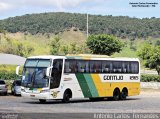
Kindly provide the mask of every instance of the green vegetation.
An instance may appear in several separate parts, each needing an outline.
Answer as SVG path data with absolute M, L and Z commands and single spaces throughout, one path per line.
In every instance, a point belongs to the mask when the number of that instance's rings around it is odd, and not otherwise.
M 57 55 L 59 53 L 60 43 L 59 44 L 60 38 L 59 37 L 55 37 L 55 39 L 51 42 L 50 46 L 51 44 L 51 54 L 53 55 Z M 66 50 L 67 50 L 67 49 L 66 48 Z
M 34 51 L 34 48 L 30 46 L 26 46 L 21 43 L 22 42 L 18 42 L 15 40 L 10 39 L 12 38 L 6 38 L 6 44 L 2 45 L 1 44 L 0 51 L 4 53 L 5 53 L 18 55 L 24 57 L 26 57 Z
M 83 32 L 86 33 L 86 14 L 68 13 L 56 12 L 58 13 L 49 13 L 33 14 L 29 15 L 29 14 L 17 17 L 10 18 L 3 20 L 0 21 L 0 28 L 12 33 L 21 32 L 34 34 L 43 33 L 41 34 L 52 33 L 57 34 L 66 30 L 73 28 L 74 31 L 77 31 L 78 29 Z M 160 30 L 159 32 L 160 26 L 160 18 L 145 18 L 141 19 L 135 18 L 131 18 L 127 16 L 117 16 L 115 17 L 111 15 L 107 16 L 95 15 L 89 15 L 89 33 L 92 34 L 103 34 L 101 33 L 113 35 L 119 37 L 123 39 L 126 38 L 133 40 L 137 38 L 146 38 L 149 36 L 155 37 L 160 37 Z
M 152 45 L 148 44 L 147 44 L 143 46 L 141 50 L 140 50 L 138 54 L 140 58 L 141 57 L 145 62 L 145 66 L 152 69 L 157 69 L 155 70 L 159 73 L 157 74 L 160 75 L 160 46 L 157 46 L 153 47 Z
M 147 74 L 149 75 L 141 75 L 141 81 L 144 82 L 149 82 L 153 81 L 156 82 L 160 82 L 160 76 L 158 75 L 151 75 Z
M 56 37 L 51 41 L 50 45 L 51 49 L 50 48 L 50 53 L 53 55 L 62 55 L 73 54 L 77 54 L 88 53 L 89 51 L 89 50 L 85 44 L 85 42 L 80 43 L 82 44 L 70 43 L 66 43 L 68 44 L 61 43 L 61 39 L 60 37 Z
M 9 80 L 14 80 L 18 78 L 20 78 L 15 74 L 16 70 L 15 72 L 16 69 L 16 66 L 14 65 L 0 65 L 0 79 Z M 22 68 L 21 66 L 20 72 L 22 72 Z
M 91 35 L 89 36 L 87 41 L 87 45 L 93 54 L 96 54 L 109 55 L 109 56 L 116 52 L 120 52 L 122 50 L 123 44 L 122 42 L 113 36 L 108 35 L 104 34 L 100 34 L 98 35 Z
M 0 52 L 18 55 L 26 57 L 36 55 L 48 55 L 52 52 L 50 52 L 55 39 L 55 38 L 59 38 L 60 39 L 59 42 L 60 45 L 59 50 L 56 54 L 63 55 L 74 52 L 81 53 L 87 53 L 88 51 L 88 49 L 85 43 L 86 36 L 81 32 L 79 31 L 73 31 L 73 29 L 70 29 L 70 30 L 56 35 L 52 34 L 43 34 L 45 35 L 40 34 L 34 35 L 22 33 L 12 33 L 0 34 Z M 76 51 L 72 51 L 73 49 L 73 45 L 76 49 Z

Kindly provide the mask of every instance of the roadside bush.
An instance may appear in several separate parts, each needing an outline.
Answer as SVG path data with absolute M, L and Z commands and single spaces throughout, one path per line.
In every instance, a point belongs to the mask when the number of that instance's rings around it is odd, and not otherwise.
M 7 80 L 14 80 L 18 78 L 20 78 L 20 77 L 16 75 L 16 70 L 15 72 L 16 68 L 16 65 L 0 65 L 0 79 Z M 22 66 L 20 69 L 20 72 L 22 72 Z
M 146 74 L 148 75 L 141 75 L 141 82 L 152 82 L 150 81 L 156 82 L 160 82 L 160 76 L 158 75 L 152 75 Z
M 15 71 L 14 73 L 12 72 L 0 72 L 0 79 L 9 80 L 13 80 L 17 78 L 18 78 L 16 74 L 15 75 Z

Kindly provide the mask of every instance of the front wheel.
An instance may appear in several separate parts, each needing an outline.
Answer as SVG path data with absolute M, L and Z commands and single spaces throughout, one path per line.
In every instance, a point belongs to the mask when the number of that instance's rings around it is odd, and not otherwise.
M 71 96 L 69 92 L 68 91 L 64 91 L 66 92 L 64 93 L 62 102 L 67 103 L 69 103 Z
M 46 100 L 44 99 L 39 99 L 40 103 L 46 103 Z

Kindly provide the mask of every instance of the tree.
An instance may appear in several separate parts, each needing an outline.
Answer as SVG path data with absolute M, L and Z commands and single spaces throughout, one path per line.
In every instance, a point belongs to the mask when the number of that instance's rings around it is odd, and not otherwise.
M 67 45 L 66 46 L 62 46 L 62 50 L 65 55 L 69 53 L 69 49 Z
M 156 69 L 156 70 L 159 76 L 160 74 L 160 46 L 154 47 L 150 46 L 152 45 L 147 44 L 146 45 L 145 44 L 139 52 L 138 51 L 138 56 L 144 60 L 145 62 L 145 66 L 148 68 L 152 69 Z
M 160 40 L 156 41 L 155 45 L 158 46 L 160 46 Z
M 52 55 L 57 55 L 59 53 L 60 45 L 60 41 L 59 43 L 60 39 L 59 37 L 55 37 L 54 40 L 51 41 L 51 51 L 50 51 Z
M 93 54 L 96 54 L 109 55 L 109 56 L 116 52 L 120 52 L 122 49 L 122 48 L 124 45 L 121 41 L 114 37 L 109 35 L 103 34 L 99 34 L 101 35 L 93 35 L 89 36 L 86 43 L 87 43 L 87 45 Z

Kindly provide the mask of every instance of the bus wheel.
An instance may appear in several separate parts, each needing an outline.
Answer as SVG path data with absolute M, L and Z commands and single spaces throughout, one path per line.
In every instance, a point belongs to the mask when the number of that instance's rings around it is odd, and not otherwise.
M 121 101 L 122 100 L 125 100 L 128 95 L 128 90 L 125 88 L 124 88 L 121 93 L 120 96 Z
M 64 93 L 63 97 L 62 102 L 67 103 L 69 103 L 70 99 L 72 96 L 72 94 L 70 90 L 66 90 Z
M 39 99 L 40 103 L 46 103 L 46 100 L 44 99 Z
M 118 88 L 116 88 L 113 93 L 113 100 L 118 101 L 120 97 L 120 92 Z

